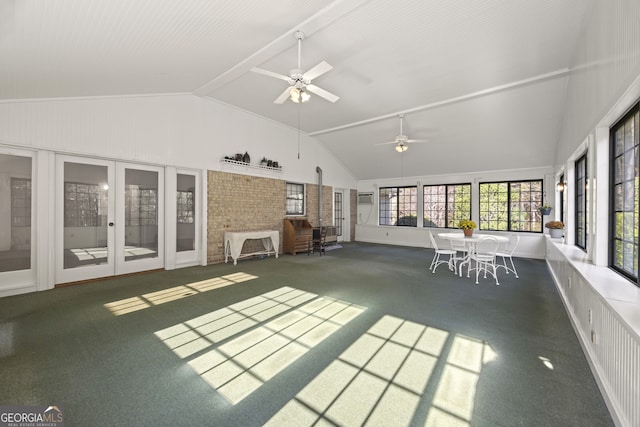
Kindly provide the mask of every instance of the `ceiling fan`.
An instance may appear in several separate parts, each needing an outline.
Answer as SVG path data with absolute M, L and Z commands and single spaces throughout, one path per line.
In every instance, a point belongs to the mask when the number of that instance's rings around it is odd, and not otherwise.
M 400 134 L 395 137 L 394 141 L 386 142 L 377 144 L 377 145 L 396 144 L 395 149 L 398 152 L 402 153 L 408 149 L 408 144 L 413 143 L 424 143 L 429 141 L 417 139 L 411 139 L 406 135 L 403 134 L 403 122 L 404 114 L 399 114 L 398 116 L 400 120 Z
M 280 74 L 256 67 L 252 67 L 251 71 L 257 73 L 276 78 L 286 81 L 290 85 L 284 91 L 273 103 L 282 104 L 289 98 L 296 103 L 305 102 L 310 99 L 310 92 L 319 96 L 333 103 L 337 101 L 339 97 L 311 83 L 313 79 L 331 70 L 333 67 L 325 61 L 323 61 L 305 72 L 301 68 L 301 43 L 304 38 L 304 33 L 297 31 L 294 34 L 298 43 L 298 59 L 297 68 L 290 70 L 288 75 Z

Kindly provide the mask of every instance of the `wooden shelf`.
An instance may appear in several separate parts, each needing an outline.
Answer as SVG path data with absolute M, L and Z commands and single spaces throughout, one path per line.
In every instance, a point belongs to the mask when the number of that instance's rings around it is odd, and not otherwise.
M 241 169 L 256 170 L 270 172 L 282 172 L 282 167 L 277 167 L 264 166 L 257 164 L 251 164 L 239 161 L 228 159 L 221 159 L 221 163 L 224 170 L 225 167 L 229 167 L 233 169 Z

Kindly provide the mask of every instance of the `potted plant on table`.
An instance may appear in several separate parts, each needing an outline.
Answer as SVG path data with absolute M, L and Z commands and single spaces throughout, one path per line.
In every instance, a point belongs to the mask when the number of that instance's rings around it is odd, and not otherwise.
M 549 233 L 550 237 L 555 238 L 560 238 L 563 236 L 563 232 L 564 224 L 560 221 L 550 221 L 545 224 L 545 227 L 549 229 Z
M 465 237 L 469 237 L 473 235 L 473 231 L 476 227 L 476 223 L 473 221 L 469 219 L 465 219 L 460 221 L 458 227 L 462 229 L 465 236 Z

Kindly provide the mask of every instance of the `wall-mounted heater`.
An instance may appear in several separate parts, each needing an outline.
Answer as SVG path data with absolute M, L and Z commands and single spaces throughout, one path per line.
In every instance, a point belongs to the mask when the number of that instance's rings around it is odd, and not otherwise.
M 374 202 L 374 193 L 370 192 L 365 192 L 367 193 L 358 193 L 358 204 L 373 204 Z

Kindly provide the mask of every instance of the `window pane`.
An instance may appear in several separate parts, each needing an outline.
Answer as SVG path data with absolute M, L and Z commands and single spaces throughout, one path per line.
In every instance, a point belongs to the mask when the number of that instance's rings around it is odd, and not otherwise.
M 538 210 L 543 203 L 543 180 L 534 180 L 532 181 L 520 181 L 489 183 L 481 183 L 479 187 L 480 198 L 479 205 L 480 220 L 479 229 L 484 230 L 542 232 L 542 218 Z
M 195 189 L 196 177 L 193 175 L 181 174 L 177 174 L 177 183 L 176 206 L 177 209 L 176 250 L 178 252 L 195 250 Z
M 154 258 L 158 256 L 158 183 L 159 177 L 158 172 L 126 168 L 125 175 L 125 261 L 131 261 L 143 258 Z
M 290 183 L 286 183 L 286 215 L 304 215 L 304 184 Z
M 31 185 L 32 161 L 31 157 L 4 154 L 0 154 L 0 206 L 6 206 L 6 209 L 0 209 L 0 224 L 5 224 L 3 235 L 8 238 L 0 240 L 0 272 L 31 269 L 31 243 L 32 239 L 31 218 L 32 214 L 31 207 L 32 189 Z
M 423 186 L 423 199 L 424 208 L 423 227 L 446 227 L 447 199 L 447 186 L 443 185 L 435 185 L 431 186 Z
M 417 187 L 392 187 L 380 188 L 379 193 L 379 225 L 411 226 L 415 227 L 417 224 Z
M 106 219 L 108 199 L 107 180 L 108 173 L 106 166 L 102 166 L 69 162 L 64 162 L 64 260 L 63 265 L 65 269 L 81 267 L 87 265 L 99 265 L 107 262 L 107 223 Z
M 398 189 L 398 220 L 396 225 L 401 226 L 417 226 L 417 187 L 404 187 Z
M 638 123 L 640 116 L 639 105 L 636 105 L 632 111 L 617 124 L 613 128 L 611 134 L 610 149 L 613 154 L 613 170 L 611 186 L 612 208 L 611 219 L 612 217 L 611 255 L 610 264 L 612 268 L 621 272 L 638 284 L 638 245 L 639 211 L 640 202 L 639 191 L 638 151 L 639 147 Z M 585 209 L 577 206 L 581 214 Z M 584 201 L 584 197 L 580 197 L 579 202 Z M 581 220 L 579 226 L 584 225 Z M 582 172 L 582 164 L 579 171 Z M 580 167 L 576 163 L 576 168 Z
M 379 193 L 379 225 L 395 225 L 397 217 L 397 188 L 380 188 Z

